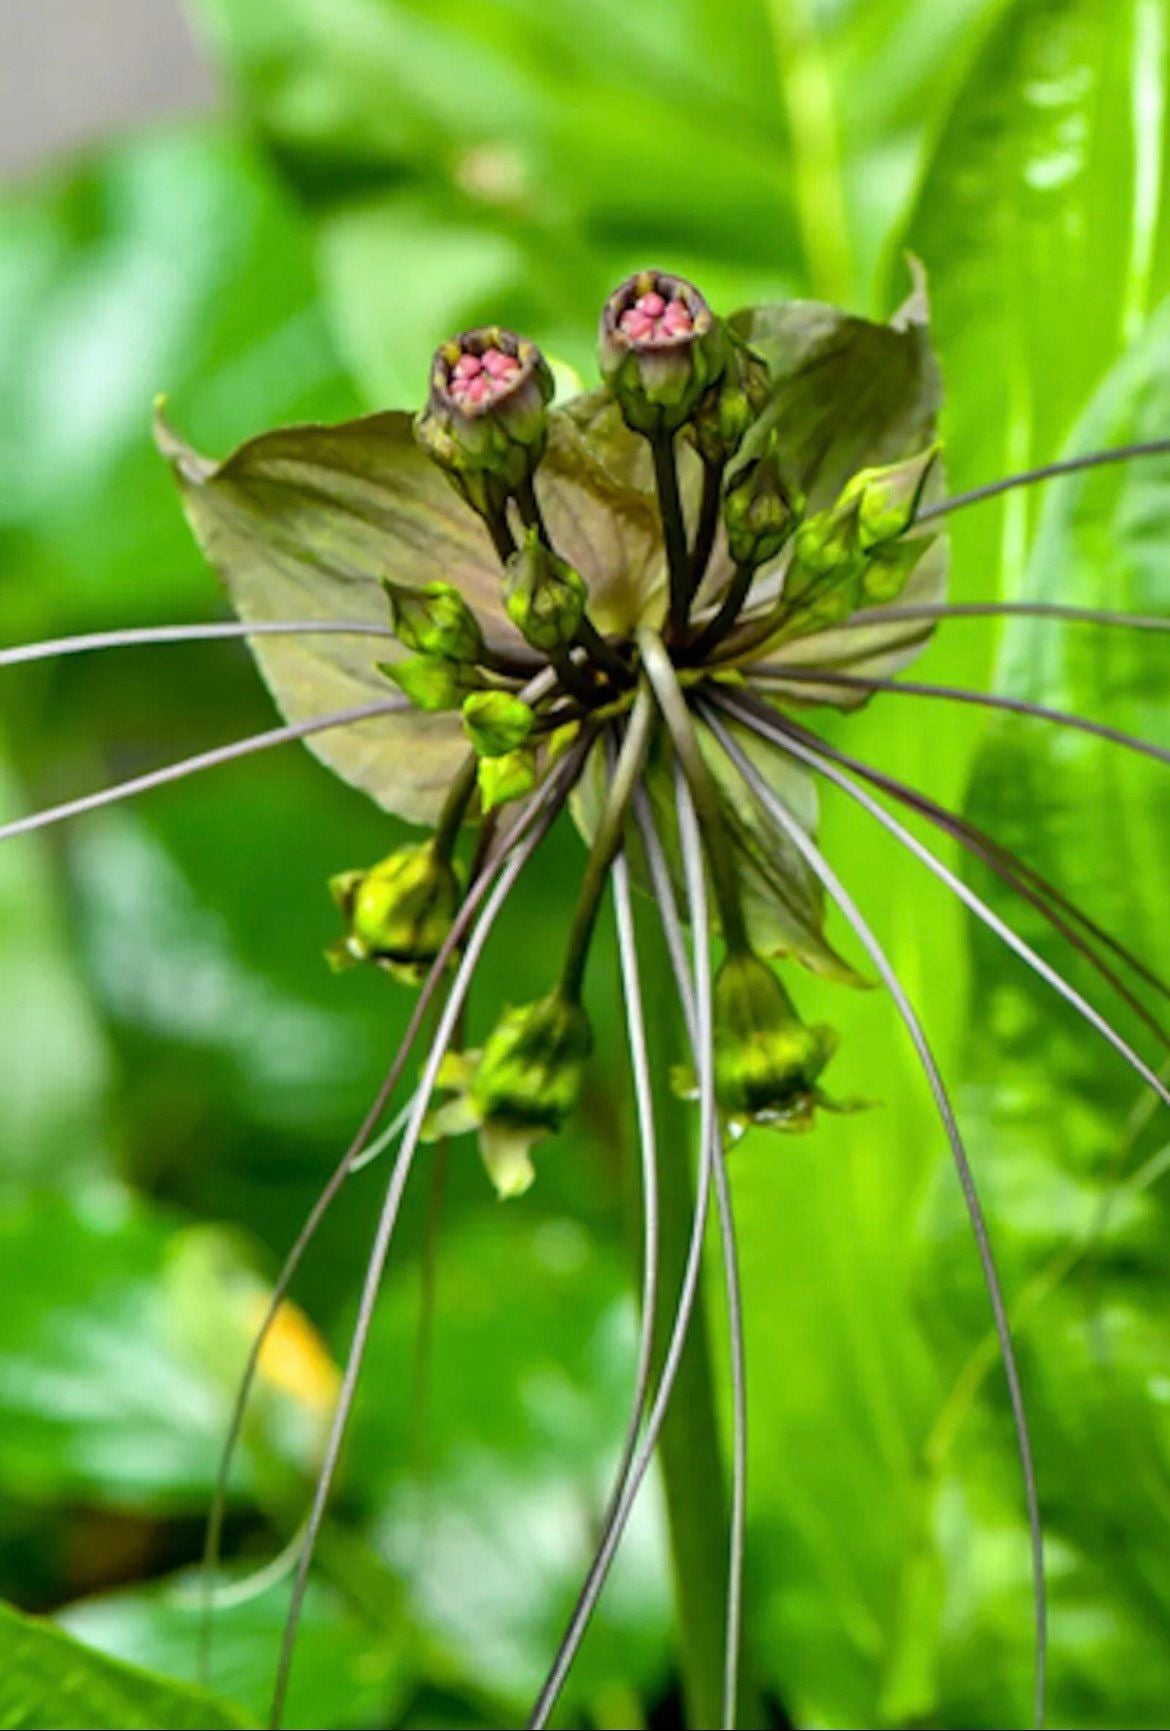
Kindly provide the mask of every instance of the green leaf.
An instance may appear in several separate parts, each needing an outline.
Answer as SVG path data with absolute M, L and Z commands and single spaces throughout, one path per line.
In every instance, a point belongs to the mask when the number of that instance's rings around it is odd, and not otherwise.
M 6 477 L 0 508 L 6 578 L 0 603 L 6 641 L 51 630 L 208 614 L 213 598 L 202 566 L 185 535 L 150 439 L 150 404 L 164 390 L 199 437 L 223 445 L 278 419 L 342 416 L 356 407 L 318 311 L 310 248 L 295 211 L 274 176 L 232 134 L 195 128 L 121 142 L 91 161 L 7 194 L 0 208 L 0 322 L 7 336 L 0 357 L 0 456 Z
M 0 1211 L 0 1256 L 20 1302 L 0 1312 L 0 1468 L 10 1497 L 33 1505 L 69 1498 L 120 1509 L 204 1513 L 211 1491 L 236 1379 L 265 1303 L 266 1289 L 229 1238 L 212 1229 L 186 1236 L 112 1186 L 87 1189 L 72 1200 L 10 1197 Z M 336 1375 L 310 1330 L 291 1313 L 292 1335 L 261 1377 L 260 1400 L 241 1453 L 234 1489 L 284 1494 L 297 1485 L 320 1444 L 321 1401 L 331 1402 Z
M 11 1608 L 0 1604 L 0 1724 L 15 1731 L 68 1731 L 82 1725 L 93 1731 L 215 1731 L 254 1724 L 237 1708 L 204 1692 L 106 1658 L 38 1619 L 23 1616 Z
M 946 116 L 905 232 L 909 244 L 930 266 L 935 327 L 951 384 L 948 430 L 956 487 L 964 488 L 1053 457 L 1104 371 L 1136 337 L 1170 270 L 1170 209 L 1164 170 L 1170 141 L 1170 22 L 1164 0 L 1014 0 L 998 9 Z M 1010 580 L 1018 573 L 1039 500 L 1023 495 L 972 514 L 956 533 L 985 596 L 1003 560 Z
M 474 1181 L 481 1205 L 442 1239 L 434 1345 L 423 1408 L 410 1374 L 417 1322 L 417 1295 L 410 1281 L 392 1282 L 383 1296 L 371 1341 L 372 1362 L 399 1368 L 366 1384 L 349 1445 L 353 1478 L 362 1488 L 389 1559 L 411 1577 L 416 1615 L 469 1679 L 490 1680 L 520 1706 L 536 1687 L 564 1625 L 595 1544 L 595 1522 L 608 1494 L 631 1391 L 633 1348 L 628 1284 L 619 1249 L 586 1233 L 545 1188 L 561 1162 L 575 1158 L 571 1139 L 560 1136 L 541 1144 L 539 1181 L 528 1198 L 505 1206 L 490 1203 L 472 1142 L 452 1144 L 450 1182 Z M 569 1705 L 601 1700 L 616 1684 L 653 1691 L 661 1674 L 667 1630 L 663 1566 L 653 1505 L 640 1504 L 565 1697 Z
M 978 937 L 964 1116 L 991 1209 L 1005 1278 L 1016 1302 L 1041 1485 L 1054 1561 L 1053 1724 L 1157 1723 L 1169 1682 L 1163 1633 L 1170 1600 L 1164 1541 L 1170 1434 L 1160 1390 L 1170 1359 L 1164 1304 L 1170 1203 L 1164 1189 L 1113 1195 L 1117 1180 L 1166 1141 L 1160 1112 L 1143 1133 L 1130 1119 L 1143 1090 L 1115 1053 L 988 936 Z M 1104 741 L 1021 717 L 996 717 L 977 759 L 970 802 L 974 819 L 1041 871 L 1159 972 L 1170 968 L 1163 888 L 1170 841 L 1170 793 L 1164 768 Z M 1026 1546 L 1000 1379 L 991 1377 L 999 1422 L 959 1433 L 968 1403 L 957 1404 L 939 1433 L 936 1535 L 955 1572 L 943 1659 L 952 1711 L 977 1719 L 1006 1697 L 1025 1699 Z M 1030 599 L 1166 614 L 1170 608 L 1164 549 L 1170 533 L 1170 465 L 1162 458 L 1063 481 L 1047 498 L 1022 592 Z M 1164 639 L 1019 619 L 1006 634 L 996 684 L 1011 695 L 1102 719 L 1165 747 L 1170 744 Z M 1073 435 L 1074 452 L 1158 436 L 1170 417 L 1170 303 L 1163 304 L 1138 345 L 1109 375 Z M 1033 912 L 990 886 L 992 905 L 1148 1052 L 1150 1036 Z M 932 1215 L 932 1309 L 947 1328 L 969 1327 L 978 1300 L 966 1267 L 953 1254 L 959 1223 L 941 1206 Z M 960 1611 L 958 1576 L 983 1584 Z
M 358 1572 L 338 1552 L 333 1531 L 327 1526 L 319 1555 L 320 1565 L 306 1597 L 284 1722 L 294 1731 L 340 1722 L 356 1725 L 393 1723 L 401 1709 L 408 1665 L 418 1664 L 417 1637 L 398 1599 L 398 1588 L 387 1585 L 388 1604 L 364 1602 Z M 69 1604 L 58 1619 L 70 1633 L 112 1657 L 178 1676 L 189 1674 L 198 1651 L 203 1598 L 201 1572 L 192 1570 L 132 1589 L 115 1591 Z M 287 1589 L 273 1582 L 267 1590 L 246 1598 L 246 1581 L 238 1563 L 217 1578 L 223 1595 L 240 1594 L 239 1602 L 215 1606 L 209 1666 L 210 1682 L 261 1722 L 266 1721 L 287 1603 Z M 251 1560 L 260 1569 L 268 1559 L 257 1556 Z M 338 1580 L 344 1566 L 350 1580 Z M 269 1540 L 275 1553 L 280 1540 Z

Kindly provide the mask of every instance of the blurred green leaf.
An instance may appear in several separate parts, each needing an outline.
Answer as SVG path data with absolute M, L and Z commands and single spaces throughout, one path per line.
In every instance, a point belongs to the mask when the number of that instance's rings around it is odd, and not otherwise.
M 204 1513 L 208 1502 L 235 1384 L 267 1291 L 228 1238 L 211 1230 L 194 1241 L 111 1185 L 87 1190 L 71 1201 L 47 1196 L 10 1199 L 0 1211 L 0 1250 L 11 1288 L 21 1299 L 0 1314 L 0 1461 L 9 1496 L 34 1503 L 69 1498 L 122 1509 Z M 318 1367 L 322 1350 L 306 1327 L 279 1344 L 261 1373 L 260 1403 L 238 1465 L 236 1483 L 289 1489 L 289 1473 L 277 1474 L 272 1450 L 303 1461 L 319 1444 L 320 1411 L 333 1397 L 333 1376 Z
M 396 1724 L 403 1692 L 404 1648 L 410 1633 L 401 1613 L 391 1621 L 331 1584 L 315 1582 L 307 1595 L 284 1723 L 296 1731 L 343 1721 L 353 1726 Z M 180 1677 L 192 1673 L 198 1651 L 201 1597 L 201 1576 L 193 1570 L 144 1588 L 107 1594 L 71 1604 L 57 1619 L 71 1633 L 110 1656 Z M 210 1678 L 214 1687 L 239 1702 L 261 1723 L 267 1716 L 288 1593 L 275 1583 L 259 1596 L 246 1599 L 246 1578 L 223 1575 L 224 1592 L 239 1591 L 242 1602 L 216 1607 L 212 1631 Z
M 0 1723 L 14 1731 L 66 1731 L 83 1725 L 93 1731 L 212 1731 L 251 1724 L 240 1711 L 206 1693 L 105 1658 L 49 1625 L 22 1615 L 0 1604 Z
M 519 1711 L 535 1693 L 588 1567 L 616 1464 L 632 1393 L 633 1343 L 627 1278 L 619 1254 L 541 1194 L 556 1162 L 572 1156 L 560 1138 L 538 1156 L 539 1182 L 522 1203 L 486 1204 L 462 1230 L 445 1232 L 437 1247 L 437 1304 L 431 1353 L 420 1385 L 415 1343 L 419 1300 L 409 1281 L 390 1283 L 370 1340 L 370 1362 L 387 1368 L 364 1384 L 349 1448 L 352 1484 L 365 1503 L 377 1542 L 410 1584 L 416 1611 L 469 1680 L 505 1690 Z M 664 1562 L 651 1513 L 644 1502 L 632 1526 L 566 1694 L 583 1712 L 618 1684 L 652 1695 L 663 1670 L 668 1626 Z M 451 1161 L 473 1171 L 479 1161 L 467 1138 L 451 1144 Z
M 1158 1725 L 1170 1680 L 1161 1634 L 1170 1605 L 1170 1573 L 1165 1564 L 1170 1498 L 1170 1338 L 1161 1297 L 1168 1274 L 1165 1189 L 1113 1196 L 1114 1185 L 1165 1139 L 1157 1113 L 1145 1131 L 1132 1115 L 1144 1091 L 1114 1052 L 985 934 L 975 940 L 976 972 L 965 1104 L 973 1151 L 993 1207 L 1004 1272 L 1018 1303 L 1040 1483 L 1053 1554 L 1053 1723 Z M 1162 888 L 1170 825 L 1170 790 L 1164 768 L 1110 744 L 1020 717 L 996 717 L 977 759 L 970 804 L 976 820 L 1033 864 L 1157 970 L 1170 967 Z M 942 1482 L 937 1527 L 954 1583 L 943 1656 L 949 1700 L 977 1721 L 1007 1696 L 1026 1699 L 1026 1552 L 999 1375 L 989 1378 L 1002 1419 L 993 1432 L 953 1433 L 967 1412 L 960 1384 L 937 1442 Z M 1170 533 L 1170 465 L 1160 459 L 1062 482 L 1047 501 L 1023 589 L 1027 598 L 1165 614 L 1170 608 L 1164 546 Z M 1016 696 L 1102 719 L 1166 747 L 1170 742 L 1164 649 L 1151 636 L 1020 620 L 1006 634 L 996 684 Z M 1170 416 L 1170 304 L 1163 305 L 1142 339 L 1108 377 L 1073 436 L 1074 451 L 1157 436 Z M 995 889 L 988 898 L 1148 1053 L 1150 1036 L 1035 915 Z M 936 1213 L 931 1279 L 940 1321 L 970 1327 L 976 1297 L 954 1256 L 950 1210 Z M 962 1580 L 979 1580 L 979 1594 L 963 1599 Z
M 650 261 L 695 276 L 713 302 L 728 306 L 810 287 L 831 299 L 856 299 L 912 182 L 934 82 L 962 51 L 966 24 L 989 0 L 926 7 L 887 0 L 813 6 L 806 0 L 750 0 L 731 9 L 708 0 L 647 0 L 635 11 L 615 0 L 569 0 L 555 8 L 514 0 L 484 8 L 460 0 L 296 0 L 275 10 L 260 0 L 196 0 L 196 7 L 275 159 L 315 214 L 324 277 L 340 343 L 373 402 L 413 402 L 432 346 L 450 329 L 504 318 L 592 377 L 592 337 L 602 300 L 615 281 Z
M 949 387 L 947 423 L 955 487 L 969 486 L 1055 456 L 1101 375 L 1139 332 L 1170 271 L 1170 206 L 1164 188 L 1170 133 L 1170 13 L 1161 0 L 1013 0 L 1000 8 L 946 117 L 905 232 L 930 269 L 934 320 Z M 1003 560 L 1010 582 L 1021 568 L 1036 500 L 1020 495 L 962 525 L 957 537 L 987 584 Z
M 196 436 L 223 445 L 276 419 L 342 414 L 353 404 L 316 307 L 310 255 L 295 216 L 271 178 L 244 146 L 215 132 L 188 131 L 123 143 L 89 164 L 8 196 L 0 212 L 0 323 L 7 336 L 0 362 L 0 451 L 7 482 L 0 505 L 0 553 L 7 571 L 2 600 L 5 634 L 17 637 L 52 628 L 211 613 L 215 599 L 202 563 L 189 545 L 166 474 L 150 444 L 150 408 L 156 393 L 167 392 Z

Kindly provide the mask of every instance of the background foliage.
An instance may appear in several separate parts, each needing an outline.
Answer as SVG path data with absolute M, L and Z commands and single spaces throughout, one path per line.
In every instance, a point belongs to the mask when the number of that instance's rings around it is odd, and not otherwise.
M 84 628 L 212 617 L 220 607 L 148 438 L 153 393 L 200 448 L 215 450 L 277 421 L 416 402 L 434 341 L 487 317 L 517 325 L 587 376 L 599 300 L 625 272 L 649 261 L 694 275 L 719 306 L 809 292 L 882 313 L 902 294 L 907 246 L 926 260 L 947 384 L 949 460 L 956 488 L 1088 443 L 1164 433 L 1170 410 L 1167 0 L 480 0 L 202 0 L 196 11 L 234 96 L 226 120 L 128 138 L 8 197 L 0 213 L 0 632 L 7 641 Z M 0 1722 L 17 1726 L 241 1723 L 264 1709 L 282 1608 L 279 1590 L 220 1617 L 212 1707 L 190 1693 L 196 1641 L 189 1579 L 232 1384 L 271 1273 L 381 1074 L 407 1005 L 381 978 L 329 976 L 319 953 L 335 932 L 323 880 L 392 846 L 393 826 L 296 750 L 266 757 L 0 851 L 0 1479 L 0 1594 L 78 1637 L 5 1613 L 0 1628 Z M 841 1084 L 884 1105 L 791 1141 L 755 1134 L 732 1162 L 747 1296 L 751 1428 L 749 1617 L 754 1665 L 774 1713 L 806 1726 L 1021 1724 L 1029 1693 L 1027 1558 L 1002 1380 L 987 1349 L 987 1310 L 937 1127 L 888 1002 L 805 985 L 801 1001 L 842 1026 Z M 598 1086 L 522 1205 L 496 1207 L 467 1144 L 459 1144 L 443 1190 L 430 1345 L 415 1348 L 435 1176 L 420 1183 L 390 1279 L 293 1684 L 291 1724 L 499 1725 L 522 1715 L 587 1558 L 628 1395 L 633 1330 L 620 1206 L 630 1101 Z M 827 801 L 827 846 L 914 990 L 960 1097 L 1014 1303 L 1037 1438 L 1053 1588 L 1054 1725 L 1160 1725 L 1170 1687 L 1165 1199 L 1158 1187 L 1100 1202 L 1162 1139 L 1118 1063 L 856 816 Z M 1170 966 L 1163 896 L 1170 804 L 1155 769 L 1090 741 L 893 697 L 838 725 L 850 749 L 970 809 L 1161 966 Z M 225 644 L 85 658 L 6 673 L 0 695 L 0 800 L 16 812 L 270 724 L 270 709 L 242 649 Z M 1167 611 L 1170 475 L 1119 470 L 955 522 L 957 597 L 1033 596 Z M 300 1518 L 371 1225 L 377 1179 L 356 1181 L 321 1236 L 246 1437 L 228 1534 L 240 1573 L 280 1550 Z M 1170 714 L 1156 647 L 1035 623 L 1006 632 L 956 623 L 928 651 L 923 675 L 1063 703 L 1170 744 Z M 648 1499 L 566 1699 L 565 1723 L 671 1723 L 678 1666 L 657 1505 Z M 579 843 L 562 834 L 492 952 L 480 1004 L 537 993 L 556 947 Z M 613 967 L 601 966 L 595 1000 L 615 1024 Z

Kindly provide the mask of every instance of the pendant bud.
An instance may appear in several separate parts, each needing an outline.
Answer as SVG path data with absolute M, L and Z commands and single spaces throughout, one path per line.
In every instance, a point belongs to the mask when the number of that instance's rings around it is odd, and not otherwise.
M 504 580 L 505 605 L 509 616 L 530 645 L 544 653 L 554 655 L 568 648 L 576 636 L 584 615 L 587 598 L 586 584 L 579 573 L 545 546 L 537 529 L 527 532 L 524 543 L 508 562 Z
M 783 1128 L 805 1128 L 811 1121 L 815 1106 L 824 1103 L 815 1083 L 837 1045 L 833 1029 L 803 1024 L 778 977 L 764 961 L 747 950 L 727 955 L 714 982 L 714 1049 L 716 1094 L 721 1108 L 733 1118 L 773 1124 Z
M 515 751 L 527 743 L 537 718 L 532 708 L 519 697 L 508 691 L 495 690 L 474 693 L 465 700 L 463 706 L 463 724 L 474 749 L 479 757 L 496 758 Z
M 760 454 L 739 465 L 730 479 L 724 506 L 724 521 L 730 554 L 736 564 L 755 569 L 776 557 L 794 532 L 797 512 L 781 472 L 778 438 L 774 430 L 768 437 Z
M 438 852 L 433 841 L 402 847 L 367 871 L 351 871 L 335 876 L 329 887 L 348 924 L 347 936 L 329 955 L 335 967 L 372 960 L 406 983 L 417 984 L 445 942 L 461 900 L 461 887 L 454 864 Z
M 435 350 L 427 406 L 415 420 L 416 437 L 471 506 L 482 515 L 496 516 L 522 483 L 533 474 L 543 455 L 547 436 L 547 409 L 555 391 L 551 371 L 536 345 L 498 326 L 464 332 Z
M 536 755 L 530 748 L 523 747 L 498 755 L 480 756 L 477 765 L 477 779 L 482 809 L 485 814 L 502 805 L 523 797 L 535 787 L 537 776 Z
M 481 683 L 473 668 L 431 655 L 415 655 L 393 662 L 378 662 L 378 669 L 397 685 L 414 707 L 426 712 L 436 712 L 460 708 L 469 693 L 477 688 Z
M 722 329 L 700 292 L 683 278 L 648 269 L 629 278 L 610 295 L 603 311 L 599 339 L 599 363 L 603 378 L 615 395 L 627 424 L 634 430 L 648 435 L 673 434 L 689 420 L 700 401 L 723 374 L 726 341 Z
M 420 588 L 395 583 L 384 578 L 383 586 L 390 604 L 391 625 L 402 645 L 409 650 L 457 664 L 475 664 L 483 653 L 483 637 L 478 621 L 457 588 L 438 580 Z
M 581 1005 L 555 989 L 539 1001 L 507 1011 L 488 1038 L 470 1085 L 470 1094 L 483 1122 L 504 1129 L 550 1133 L 558 1131 L 579 1100 L 585 1065 L 593 1047 L 589 1022 Z

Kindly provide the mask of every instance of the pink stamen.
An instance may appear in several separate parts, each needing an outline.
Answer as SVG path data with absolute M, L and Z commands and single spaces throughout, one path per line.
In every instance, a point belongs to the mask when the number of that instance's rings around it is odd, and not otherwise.
M 620 331 L 633 343 L 666 343 L 691 334 L 694 328 L 693 318 L 685 302 L 681 298 L 668 301 L 656 290 L 648 290 L 620 315 L 618 322 Z
M 619 322 L 621 330 L 634 341 L 642 341 L 654 334 L 654 321 L 650 316 L 635 308 L 631 308 L 622 314 Z
M 482 357 L 483 367 L 497 380 L 509 377 L 519 370 L 519 363 L 515 358 L 498 349 L 488 349 Z
M 450 395 L 455 402 L 466 408 L 477 408 L 503 394 L 522 371 L 521 363 L 517 358 L 500 349 L 488 348 L 478 355 L 466 350 L 451 369 L 449 384 Z

